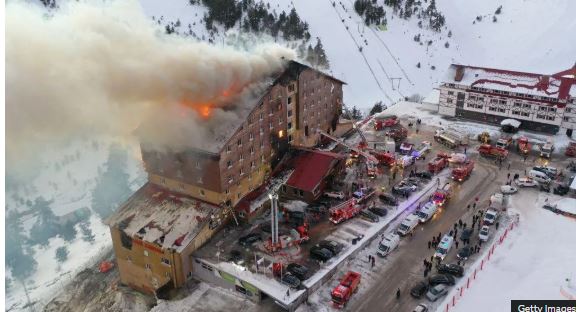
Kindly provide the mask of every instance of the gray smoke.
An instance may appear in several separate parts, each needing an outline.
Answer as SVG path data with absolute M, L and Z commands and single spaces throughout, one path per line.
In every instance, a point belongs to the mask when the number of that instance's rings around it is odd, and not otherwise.
M 240 107 L 262 86 L 256 83 L 282 70 L 286 59 L 295 59 L 295 51 L 273 44 L 260 44 L 247 51 L 240 51 L 230 47 L 217 47 L 174 36 L 169 36 L 146 16 L 136 1 L 108 1 L 104 3 L 70 3 L 55 11 L 49 12 L 38 6 L 19 2 L 6 4 L 6 128 L 7 168 L 12 168 L 28 155 L 35 155 L 42 144 L 50 144 L 85 135 L 102 135 L 129 136 L 138 128 L 138 133 L 147 138 L 149 144 L 179 148 L 195 145 L 205 137 L 206 123 L 221 124 L 235 117 L 230 105 Z M 224 107 L 211 112 L 212 119 L 208 122 L 197 113 L 206 105 Z M 139 127 L 143 120 L 152 120 L 154 126 Z

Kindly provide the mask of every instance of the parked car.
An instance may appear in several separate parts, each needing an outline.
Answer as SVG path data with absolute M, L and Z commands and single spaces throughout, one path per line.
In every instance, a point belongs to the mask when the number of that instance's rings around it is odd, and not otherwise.
M 416 177 L 429 180 L 432 179 L 432 173 L 425 171 L 421 171 L 423 172 L 415 172 L 414 175 Z
M 388 210 L 384 208 L 372 207 L 374 208 L 369 208 L 368 210 L 374 214 L 380 217 L 383 217 L 387 215 Z
M 281 279 L 281 283 L 286 285 L 290 287 L 291 288 L 297 289 L 300 287 L 301 283 L 301 282 L 298 278 L 293 275 L 289 273 L 287 273 L 283 275 Z
M 260 233 L 251 233 L 249 234 L 239 238 L 238 243 L 243 246 L 245 247 L 250 246 L 257 241 L 261 241 L 262 239 L 262 237 Z
M 490 230 L 488 226 L 486 225 L 484 225 L 480 230 L 479 235 L 479 239 L 482 241 L 487 241 L 489 236 L 489 232 Z
M 501 193 L 504 194 L 513 194 L 517 192 L 518 190 L 517 188 L 510 185 L 502 185 L 500 189 Z
M 442 284 L 439 284 L 429 289 L 427 293 L 426 292 L 426 296 L 430 301 L 434 302 L 436 301 L 443 296 L 447 294 L 447 286 Z
M 545 174 L 551 179 L 555 179 L 557 175 L 558 171 L 557 168 L 545 166 L 536 166 L 531 169 L 533 170 L 541 172 Z
M 549 193 L 551 191 L 551 187 L 550 184 L 544 184 L 544 183 L 539 185 L 539 189 L 540 191 Z
M 316 204 L 318 205 L 313 205 L 306 207 L 306 212 L 313 213 L 317 213 L 322 214 L 327 212 L 328 211 L 327 206 L 320 204 Z
M 309 269 L 306 267 L 302 265 L 295 263 L 290 263 L 286 268 L 288 272 L 296 277 L 301 281 L 302 281 L 306 280 L 309 276 Z
M 472 248 L 469 246 L 464 246 L 459 250 L 457 254 L 457 258 L 461 260 L 467 260 L 470 256 L 472 253 Z
M 431 286 L 435 286 L 441 284 L 449 285 L 453 285 L 455 284 L 455 280 L 453 276 L 446 274 L 438 274 L 431 276 L 429 279 L 429 285 Z
M 379 217 L 373 213 L 366 209 L 363 210 L 359 212 L 360 217 L 368 221 L 375 223 L 379 221 Z
M 335 241 L 331 240 L 321 240 L 317 245 L 328 250 L 334 255 L 338 254 L 343 249 L 344 245 Z
M 315 245 L 317 246 L 313 246 L 310 250 L 310 258 L 320 261 L 325 262 L 332 258 L 334 255 L 331 251 L 325 248 Z
M 391 194 L 385 193 L 379 195 L 379 199 L 384 203 L 388 205 L 393 205 L 393 206 L 398 204 L 398 199 L 397 201 L 396 197 Z
M 559 195 L 563 196 L 567 194 L 569 191 L 569 187 L 566 185 L 559 185 L 555 188 L 554 188 L 553 192 L 555 195 Z
M 495 223 L 499 216 L 499 214 L 497 210 L 491 209 L 489 209 L 485 212 L 483 220 L 483 224 L 487 225 L 491 225 Z
M 538 186 L 538 182 L 529 177 L 524 177 L 519 179 L 514 183 L 520 187 L 534 187 Z
M 429 287 L 428 283 L 424 282 L 426 281 L 421 281 L 416 284 L 416 285 L 412 287 L 410 291 L 410 295 L 415 298 L 420 298 L 428 291 Z
M 442 264 L 437 268 L 438 273 L 446 274 L 450 274 L 454 276 L 461 277 L 462 277 L 464 272 L 464 268 L 463 267 L 456 264 Z
M 417 190 L 417 186 L 402 181 L 396 185 L 392 188 L 392 193 L 404 195 L 409 194 Z
M 325 192 L 324 195 L 330 198 L 340 199 L 344 199 L 345 197 L 343 192 L 339 191 L 327 191 L 329 192 Z
M 460 236 L 460 240 L 462 241 L 469 240 L 471 238 L 473 231 L 473 229 L 471 228 L 467 228 L 463 230 Z
M 417 304 L 419 305 L 415 307 L 412 312 L 428 312 L 429 310 L 427 306 L 425 304 L 421 303 L 422 304 Z

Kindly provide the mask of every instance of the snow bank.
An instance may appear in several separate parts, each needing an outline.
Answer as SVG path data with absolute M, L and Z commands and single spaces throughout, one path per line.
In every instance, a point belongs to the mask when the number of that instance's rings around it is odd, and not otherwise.
M 514 128 L 518 128 L 521 124 L 521 122 L 517 120 L 513 119 L 505 119 L 500 122 L 501 126 L 505 126 L 508 125 L 514 127 Z

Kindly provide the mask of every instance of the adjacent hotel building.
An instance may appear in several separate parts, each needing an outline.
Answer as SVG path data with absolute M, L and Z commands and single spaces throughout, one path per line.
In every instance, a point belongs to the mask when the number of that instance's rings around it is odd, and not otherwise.
M 570 69 L 550 75 L 520 72 L 488 68 L 452 64 L 440 88 L 439 107 L 439 114 L 490 123 L 498 124 L 505 119 L 515 119 L 521 122 L 520 128 L 530 130 L 555 134 L 562 130 L 570 137 L 576 126 L 576 65 Z

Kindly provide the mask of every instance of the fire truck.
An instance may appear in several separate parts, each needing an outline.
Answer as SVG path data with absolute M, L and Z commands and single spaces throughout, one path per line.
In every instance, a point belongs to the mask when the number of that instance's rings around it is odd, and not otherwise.
M 387 130 L 386 135 L 392 138 L 396 142 L 400 142 L 407 138 L 408 134 L 408 130 L 401 125 L 399 124 L 392 127 L 388 132 Z
M 387 116 L 376 118 L 374 124 L 374 128 L 376 131 L 380 131 L 385 129 L 386 128 L 392 127 L 399 124 L 399 119 L 394 115 L 390 115 L 392 116 Z
M 566 147 L 565 155 L 569 157 L 575 157 L 576 155 L 576 142 L 570 142 L 567 148 Z
M 479 152 L 481 156 L 488 157 L 500 158 L 501 159 L 507 158 L 509 152 L 505 149 L 494 146 L 492 146 L 488 144 L 483 144 L 478 148 L 478 152 Z
M 520 154 L 524 155 L 528 155 L 532 148 L 532 146 L 526 137 L 520 137 L 518 140 L 517 145 L 517 149 Z
M 453 169 L 452 172 L 452 179 L 456 181 L 462 182 L 463 181 L 469 177 L 474 168 L 474 163 L 473 161 L 469 161 L 469 162 L 459 167 Z
M 348 302 L 353 294 L 357 292 L 361 280 L 361 276 L 358 272 L 348 271 L 344 276 L 341 281 L 339 285 L 334 288 L 331 293 L 332 301 L 336 308 L 341 308 L 345 306 Z
M 442 207 L 448 202 L 451 197 L 452 191 L 452 186 L 450 183 L 446 183 L 442 188 L 438 188 L 433 195 L 432 198 L 433 203 L 440 207 Z
M 388 166 L 392 166 L 394 165 L 396 161 L 396 157 L 393 153 L 385 152 L 372 151 L 371 153 L 379 162 L 379 164 Z
M 498 139 L 496 143 L 496 147 L 503 149 L 508 149 L 511 144 L 512 144 L 512 139 L 511 137 L 503 136 Z
M 439 172 L 445 168 L 448 164 L 448 160 L 449 156 L 447 154 L 443 153 L 438 153 L 438 154 L 433 160 L 429 162 L 428 167 L 428 171 L 435 174 Z
M 357 203 L 355 199 L 351 199 L 329 209 L 330 216 L 329 220 L 334 224 L 338 224 L 352 218 L 358 214 L 363 208 Z

